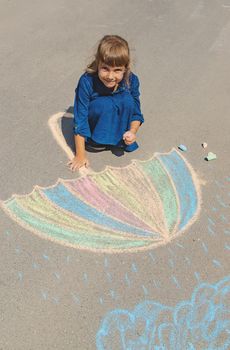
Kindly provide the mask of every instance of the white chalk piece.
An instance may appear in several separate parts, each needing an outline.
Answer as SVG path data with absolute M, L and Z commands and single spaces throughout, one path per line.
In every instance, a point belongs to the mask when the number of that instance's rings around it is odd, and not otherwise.
M 203 144 L 202 142 L 202 147 L 205 148 L 207 148 L 208 145 L 205 141 Z
M 217 159 L 217 158 L 216 154 L 215 154 L 211 152 L 209 152 L 207 156 L 206 155 L 205 160 L 209 161 Z
M 178 150 L 179 149 L 182 151 L 186 152 L 187 151 L 187 147 L 184 145 L 182 144 L 178 146 Z

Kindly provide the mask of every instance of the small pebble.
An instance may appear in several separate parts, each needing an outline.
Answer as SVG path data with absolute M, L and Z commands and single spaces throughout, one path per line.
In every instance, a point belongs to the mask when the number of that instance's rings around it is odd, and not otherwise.
M 186 152 L 187 151 L 187 147 L 184 145 L 182 144 L 177 147 L 182 151 Z
M 209 161 L 217 159 L 217 158 L 216 154 L 215 154 L 211 152 L 209 152 L 207 156 L 206 155 L 205 160 Z
M 202 147 L 205 148 L 207 148 L 208 145 L 205 141 L 203 144 L 202 142 Z

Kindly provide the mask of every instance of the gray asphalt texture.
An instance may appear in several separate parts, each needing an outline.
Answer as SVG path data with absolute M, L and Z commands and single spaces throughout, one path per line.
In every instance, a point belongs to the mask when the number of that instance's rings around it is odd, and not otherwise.
M 148 253 L 108 255 L 85 252 L 63 246 L 41 239 L 20 227 L 1 211 L 0 252 L 1 273 L 0 278 L 0 350 L 54 349 L 77 350 L 96 349 L 96 336 L 102 320 L 109 311 L 119 308 L 131 310 L 145 298 L 172 306 L 185 299 L 190 299 L 197 282 L 193 273 L 198 271 L 203 281 L 215 283 L 229 274 L 229 253 L 225 247 L 227 240 L 223 233 L 229 226 L 229 189 L 224 185 L 230 175 L 230 117 L 230 69 L 230 0 L 224 0 L 129 0 L 123 1 L 57 0 L 23 1 L 1 0 L 0 5 L 0 153 L 0 200 L 6 200 L 13 194 L 29 194 L 35 185 L 46 186 L 53 185 L 59 178 L 70 179 L 78 176 L 68 171 L 66 156 L 52 137 L 47 124 L 48 118 L 55 113 L 67 110 L 73 106 L 74 90 L 80 76 L 92 56 L 98 42 L 104 34 L 117 34 L 127 39 L 130 45 L 134 71 L 139 77 L 141 84 L 141 103 L 145 121 L 138 134 L 139 150 L 119 158 L 108 152 L 89 154 L 90 164 L 93 170 L 100 171 L 107 165 L 126 166 L 133 158 L 146 160 L 156 152 L 166 152 L 180 144 L 185 144 L 188 150 L 185 156 L 200 178 L 207 182 L 202 188 L 202 208 L 200 217 L 186 233 L 170 244 L 170 248 L 175 254 L 175 272 L 169 267 L 170 251 L 167 246 L 152 250 L 157 262 L 152 263 Z M 222 219 L 212 209 L 218 196 L 225 198 L 228 208 L 220 208 Z M 130 285 L 125 277 L 134 262 L 139 268 Z M 217 223 L 214 237 L 208 233 L 208 216 Z M 204 158 L 208 151 L 217 153 L 217 160 L 207 163 Z M 205 241 L 209 246 L 208 254 L 203 253 L 200 244 Z M 181 288 L 172 283 L 171 275 L 176 275 Z M 160 288 L 153 288 L 153 277 L 160 282 Z M 184 256 L 190 256 L 192 261 L 190 267 L 184 260 Z M 117 298 L 111 298 L 110 289 L 115 289 Z M 208 143 L 207 152 L 201 146 L 202 141 Z M 221 261 L 221 267 L 213 265 L 213 260 Z M 113 277 L 111 285 L 106 277 L 109 273 Z M 147 297 L 143 292 L 143 284 L 148 290 Z

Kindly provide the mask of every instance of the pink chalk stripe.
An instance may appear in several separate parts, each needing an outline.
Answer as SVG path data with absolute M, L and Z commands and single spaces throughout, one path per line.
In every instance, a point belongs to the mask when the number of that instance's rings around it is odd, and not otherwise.
M 84 199 L 90 204 L 95 207 L 100 211 L 105 213 L 119 220 L 136 227 L 146 230 L 149 232 L 153 232 L 153 229 L 134 215 L 124 207 L 120 205 L 117 201 L 113 199 L 101 191 L 99 187 L 88 177 L 84 177 L 73 181 L 65 181 L 65 183 L 71 190 L 80 195 L 82 199 Z

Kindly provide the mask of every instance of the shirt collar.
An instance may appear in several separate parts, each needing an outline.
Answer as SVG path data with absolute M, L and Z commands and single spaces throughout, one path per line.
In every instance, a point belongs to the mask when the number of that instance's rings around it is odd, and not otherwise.
M 93 87 L 94 91 L 95 91 L 101 95 L 112 95 L 121 92 L 125 90 L 125 83 L 124 79 L 120 82 L 116 91 L 112 91 L 111 89 L 107 88 L 99 78 L 97 74 L 95 74 L 93 78 Z

